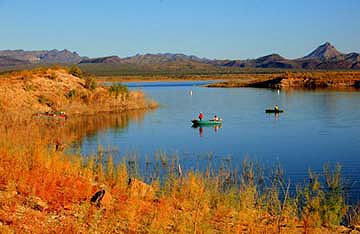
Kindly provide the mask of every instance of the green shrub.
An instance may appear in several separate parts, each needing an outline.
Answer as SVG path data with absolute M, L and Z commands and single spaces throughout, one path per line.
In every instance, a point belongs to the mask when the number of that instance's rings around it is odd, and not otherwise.
M 70 90 L 66 95 L 65 94 L 66 98 L 71 99 L 75 97 L 76 97 L 77 94 L 75 89 Z
M 38 98 L 38 102 L 42 104 L 45 104 L 47 100 L 46 97 L 45 97 L 42 95 L 41 94 Z
M 345 213 L 346 205 L 345 207 L 344 195 L 343 193 L 344 189 L 343 180 L 341 174 L 341 166 L 337 164 L 333 171 L 332 171 L 328 163 L 324 166 L 325 184 L 325 194 L 324 201 L 322 206 L 324 210 L 323 215 L 324 224 L 330 226 L 339 225 Z
M 51 72 L 48 76 L 48 78 L 52 80 L 56 80 L 57 76 L 58 75 L 54 72 Z
M 97 82 L 95 78 L 93 77 L 87 77 L 85 80 L 85 86 L 84 86 L 86 89 L 93 90 L 97 87 Z
M 83 73 L 81 69 L 77 66 L 72 66 L 69 70 L 69 74 L 73 75 L 74 76 L 81 78 L 83 77 Z
M 120 95 L 124 95 L 123 94 L 127 95 L 128 93 L 128 87 L 124 85 L 123 85 L 120 83 L 114 83 L 110 88 L 109 90 L 110 94 L 114 94 L 116 98 Z
M 324 168 L 324 177 L 325 183 L 320 183 L 319 176 L 310 171 L 309 172 L 309 181 L 301 191 L 298 191 L 300 212 L 302 213 L 303 219 L 307 220 L 310 226 L 316 226 L 318 227 L 322 225 L 329 226 L 335 226 L 340 224 L 345 214 L 346 208 L 343 191 L 344 189 L 344 184 L 341 175 L 341 168 L 338 164 L 332 172 L 328 163 Z
M 45 104 L 50 107 L 54 104 L 51 100 L 47 99 L 45 96 L 41 95 L 38 97 L 38 102 L 42 104 Z
M 30 83 L 29 83 L 25 85 L 24 90 L 27 91 L 35 91 L 36 90 L 36 86 L 34 84 Z

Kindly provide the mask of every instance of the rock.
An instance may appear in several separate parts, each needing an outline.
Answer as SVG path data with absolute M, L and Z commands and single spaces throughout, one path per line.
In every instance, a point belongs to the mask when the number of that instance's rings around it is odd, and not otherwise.
M 94 194 L 90 200 L 90 202 L 98 207 L 101 207 L 106 206 L 110 204 L 112 200 L 112 196 L 109 192 L 104 189 L 101 189 Z
M 155 196 L 154 190 L 152 186 L 145 183 L 139 180 L 132 178 L 130 178 L 128 184 L 128 192 L 129 192 L 131 197 L 142 198 L 149 199 L 153 199 Z

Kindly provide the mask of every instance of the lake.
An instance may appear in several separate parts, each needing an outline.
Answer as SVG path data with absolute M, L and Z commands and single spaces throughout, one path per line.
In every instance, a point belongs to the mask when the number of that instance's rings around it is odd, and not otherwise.
M 162 105 L 159 108 L 145 114 L 141 120 L 131 121 L 120 130 L 116 127 L 109 127 L 84 138 L 81 143 L 82 154 L 86 155 L 96 152 L 99 144 L 106 148 L 119 149 L 115 160 L 121 160 L 122 155 L 136 155 L 140 162 L 145 159 L 151 161 L 155 154 L 159 152 L 165 152 L 169 155 L 177 154 L 183 169 L 204 169 L 209 156 L 219 165 L 221 161 L 231 161 L 231 167 L 240 166 L 245 157 L 258 162 L 266 167 L 270 168 L 277 163 L 281 164 L 292 183 L 302 182 L 309 168 L 320 173 L 327 162 L 334 166 L 337 162 L 342 165 L 344 176 L 352 186 L 352 193 L 360 192 L 360 123 L 360 92 L 324 90 L 315 91 L 309 90 L 298 90 L 280 91 L 267 89 L 245 88 L 213 89 L 199 86 L 207 82 L 152 82 L 150 83 L 128 83 L 130 89 L 141 89 L 150 97 Z M 197 128 L 192 127 L 191 120 L 197 117 L 200 111 L 204 112 L 205 120 L 217 115 L 223 119 L 223 124 L 218 128 L 211 127 Z M 266 114 L 264 110 L 272 107 L 276 104 L 286 111 L 278 115 Z

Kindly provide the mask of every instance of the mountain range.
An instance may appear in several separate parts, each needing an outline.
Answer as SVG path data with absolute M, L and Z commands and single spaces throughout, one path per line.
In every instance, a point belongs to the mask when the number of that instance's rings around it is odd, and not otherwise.
M 67 63 L 71 64 L 75 64 L 80 62 L 88 57 L 82 57 L 75 52 L 72 52 L 65 49 L 60 51 L 58 50 L 45 50 L 35 51 L 13 50 L 0 50 L 0 66 L 11 66 L 20 65 L 35 64 L 39 63 L 43 64 L 62 63 L 67 64 Z
M 67 64 L 116 64 L 114 65 L 131 64 L 137 66 L 155 66 L 159 68 L 174 68 L 178 69 L 185 68 L 190 69 L 223 67 L 252 68 L 272 68 L 295 69 L 360 69 L 360 57 L 359 53 L 351 53 L 345 54 L 340 52 L 330 43 L 326 42 L 307 55 L 303 57 L 295 59 L 288 59 L 283 57 L 278 54 L 272 54 L 254 59 L 240 60 L 214 60 L 190 55 L 166 53 L 160 54 L 138 54 L 134 56 L 123 58 L 116 56 L 111 56 L 96 58 L 81 57 L 78 53 L 69 51 L 65 49 L 60 51 L 58 50 L 27 51 L 21 50 L 4 50 L 0 51 L 0 66 L 10 66 L 40 64 L 52 64 L 56 63 Z

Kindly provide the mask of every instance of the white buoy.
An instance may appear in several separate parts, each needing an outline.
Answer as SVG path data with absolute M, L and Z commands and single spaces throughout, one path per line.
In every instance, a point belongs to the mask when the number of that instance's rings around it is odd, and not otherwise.
M 280 89 L 277 90 L 278 96 L 280 93 Z
M 189 93 L 190 96 L 192 96 L 192 90 L 190 90 Z

